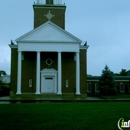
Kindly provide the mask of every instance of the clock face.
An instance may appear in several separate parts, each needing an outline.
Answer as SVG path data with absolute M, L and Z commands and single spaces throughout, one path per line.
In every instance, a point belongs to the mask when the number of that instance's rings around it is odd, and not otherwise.
M 51 65 L 53 61 L 49 58 L 46 60 L 46 64 L 50 66 Z

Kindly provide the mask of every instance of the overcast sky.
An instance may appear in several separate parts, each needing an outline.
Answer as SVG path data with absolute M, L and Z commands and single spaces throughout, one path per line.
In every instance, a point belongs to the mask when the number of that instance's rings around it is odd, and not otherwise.
M 88 74 L 95 75 L 101 75 L 102 71 L 107 64 L 110 70 L 116 73 L 120 72 L 122 68 L 123 69 L 130 70 L 130 0 L 62 0 L 62 2 L 66 4 L 67 8 L 66 13 L 66 30 L 82 40 L 83 41 L 87 41 L 89 46 L 88 52 L 88 56 L 87 65 Z M 10 64 L 11 54 L 10 49 L 8 45 L 11 39 L 13 40 L 33 29 L 33 9 L 32 5 L 35 0 L 0 0 L 0 70 L 5 70 L 10 75 Z

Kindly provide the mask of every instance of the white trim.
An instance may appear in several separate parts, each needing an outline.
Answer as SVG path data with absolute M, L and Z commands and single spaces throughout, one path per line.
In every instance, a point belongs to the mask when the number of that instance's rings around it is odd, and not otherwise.
M 32 79 L 29 79 L 29 87 L 32 87 Z
M 116 80 L 114 81 L 121 82 L 128 82 L 130 80 Z
M 69 85 L 69 81 L 70 80 L 66 79 L 66 86 L 68 89 Z
M 97 83 L 95 83 L 95 92 L 99 92 L 100 90 L 98 88 Z
M 52 52 L 57 52 L 57 50 L 61 50 L 63 52 L 79 52 L 79 46 L 78 42 L 77 44 L 69 43 L 71 44 L 66 43 L 68 44 L 64 43 L 32 43 L 34 44 L 29 43 L 23 44 L 25 43 L 18 43 L 18 50 L 21 51 L 37 51 Z
M 62 63 L 61 59 L 62 61 L 61 56 L 61 52 L 58 52 L 58 90 L 57 94 L 60 95 L 62 94 L 62 64 L 61 61 Z
M 54 40 L 56 41 L 52 40 L 54 41 L 49 40 L 51 41 L 47 40 L 48 41 L 40 40 L 21 40 L 23 41 L 18 41 L 18 43 L 33 43 L 31 44 L 38 43 L 58 43 L 62 44 L 63 43 L 68 44 L 73 43 L 73 44 L 77 43 L 80 44 L 80 42 L 72 41 L 73 42 L 67 41 L 60 41 L 56 40 L 58 41 Z M 13 44 L 13 46 L 14 46 L 14 45 Z
M 57 5 L 44 5 L 35 4 L 34 3 L 33 8 L 43 8 L 43 7 L 44 6 L 44 8 L 50 9 L 66 9 L 66 6 L 64 4 L 60 5 L 55 4 Z
M 9 43 L 9 47 L 12 48 L 18 48 L 18 45 L 10 45 Z
M 57 93 L 57 71 L 56 70 L 51 68 L 52 69 L 46 69 L 48 68 L 44 69 L 41 71 L 41 91 L 43 94 L 44 92 L 42 92 L 42 88 L 44 85 L 44 78 L 47 77 L 54 77 L 54 88 L 55 86 L 54 91 L 55 89 L 54 93 Z M 47 92 L 45 92 L 45 93 L 46 93 Z
M 125 92 L 125 87 L 124 83 L 120 83 L 120 92 L 123 93 Z M 123 90 L 121 90 L 121 87 L 123 87 Z M 124 86 L 121 86 L 122 85 Z
M 79 52 L 76 52 L 76 95 L 80 95 L 80 59 Z
M 80 44 L 80 50 L 87 50 L 87 46 L 81 46 Z
M 20 51 L 18 51 L 18 65 L 17 78 L 17 93 L 15 94 L 19 94 L 17 95 L 21 94 L 21 84 L 22 70 L 22 52 Z
M 37 57 L 36 70 L 36 93 L 34 94 L 40 94 L 40 51 L 37 51 Z
M 78 38 L 73 35 L 60 27 L 50 21 L 49 21 L 45 23 L 33 30 L 28 32 L 28 33 L 25 34 L 15 40 L 17 42 L 21 41 L 26 37 L 34 33 L 42 28 L 43 28 L 49 25 L 50 26 L 56 29 L 61 33 L 69 37 L 75 41 L 76 42 L 77 42 L 81 43 L 82 41 Z
M 92 85 L 92 84 L 91 83 L 87 83 L 87 92 L 92 92 Z M 89 91 L 89 87 L 91 88 L 90 89 Z M 91 86 L 88 86 L 90 85 L 91 85 Z

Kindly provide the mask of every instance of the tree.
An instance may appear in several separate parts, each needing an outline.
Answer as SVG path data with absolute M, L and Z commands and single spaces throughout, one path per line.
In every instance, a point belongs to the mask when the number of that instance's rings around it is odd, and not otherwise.
M 122 69 L 120 73 L 119 72 L 120 76 L 127 76 L 128 75 L 128 71 L 126 69 Z
M 114 76 L 112 71 L 110 71 L 109 66 L 108 68 L 107 64 L 102 72 L 102 74 L 99 80 L 99 84 L 100 94 L 105 96 L 110 94 L 114 94 L 115 92 L 114 91 L 115 85 Z
M 10 87 L 9 89 L 4 82 L 3 83 L 2 76 L 6 75 L 6 72 L 2 70 L 0 70 L 0 96 L 9 96 L 10 91 Z
M 0 77 L 6 75 L 6 72 L 4 70 L 0 70 Z

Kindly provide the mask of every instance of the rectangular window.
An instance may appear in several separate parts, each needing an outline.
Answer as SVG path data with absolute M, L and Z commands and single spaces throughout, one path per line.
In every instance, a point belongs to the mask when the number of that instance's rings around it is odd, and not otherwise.
M 74 61 L 76 61 L 76 53 L 74 53 Z
M 120 83 L 120 92 L 123 93 L 125 92 L 125 87 L 123 83 Z
M 89 83 L 87 85 L 87 92 L 92 92 L 92 85 L 93 84 Z
M 69 87 L 69 80 L 67 78 L 66 83 L 66 87 Z
M 32 79 L 29 79 L 29 87 L 32 87 Z
M 22 60 L 24 60 L 24 52 L 22 52 Z
M 95 92 L 99 92 L 100 91 L 98 86 L 96 82 L 95 84 Z
M 130 92 L 130 84 L 128 84 L 128 92 Z

